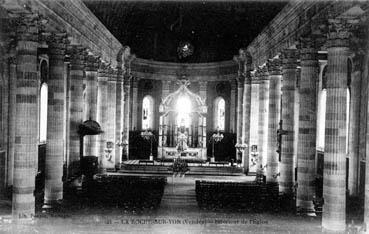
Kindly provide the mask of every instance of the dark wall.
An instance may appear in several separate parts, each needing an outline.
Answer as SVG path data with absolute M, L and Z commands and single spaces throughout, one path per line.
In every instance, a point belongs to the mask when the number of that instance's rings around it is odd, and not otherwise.
M 235 161 L 236 151 L 235 147 L 236 141 L 236 134 L 233 133 L 221 132 L 223 134 L 224 138 L 219 142 L 214 142 L 214 153 L 215 161 L 229 161 L 233 158 Z M 212 140 L 211 138 L 215 131 L 210 131 L 212 132 L 207 132 L 207 154 L 208 158 L 212 157 L 212 151 L 213 153 L 212 146 Z
M 129 140 L 129 150 L 130 158 L 131 160 L 136 159 L 149 159 L 150 151 L 150 141 L 145 139 L 141 136 L 141 131 L 130 131 Z M 153 131 L 154 137 L 154 139 L 152 139 L 152 152 L 155 160 L 157 158 L 158 138 L 158 133 L 157 131 Z

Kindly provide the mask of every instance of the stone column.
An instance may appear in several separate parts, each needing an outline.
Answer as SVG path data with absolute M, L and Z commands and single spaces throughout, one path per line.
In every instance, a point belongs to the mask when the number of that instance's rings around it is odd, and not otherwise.
M 293 190 L 293 177 L 294 171 L 293 162 L 294 144 L 295 146 L 294 139 L 295 114 L 295 97 L 297 65 L 297 55 L 296 50 L 292 49 L 287 49 L 283 51 L 282 70 L 283 79 L 282 92 L 282 127 L 286 134 L 282 136 L 281 154 L 280 173 L 280 178 L 279 182 L 280 188 L 280 192 L 287 194 L 291 194 Z
M 199 147 L 204 148 L 203 145 L 202 139 L 203 125 L 203 116 L 199 116 L 198 123 L 198 141 Z
M 267 183 L 277 183 L 278 181 L 277 176 L 278 172 L 279 156 L 277 152 L 278 148 L 277 129 L 278 131 L 279 126 L 281 107 L 280 103 L 281 99 L 281 81 L 282 77 L 281 64 L 281 59 L 274 59 L 267 62 L 267 66 L 269 78 L 269 103 L 268 126 L 268 142 L 266 175 L 266 179 Z
M 349 50 L 348 46 L 349 33 L 341 27 L 336 30 L 335 26 L 342 26 L 339 21 L 331 25 L 331 30 L 328 36 L 327 48 L 328 50 L 328 68 L 326 118 L 325 133 L 324 173 L 323 176 L 323 196 L 324 200 L 322 220 L 322 225 L 323 229 L 331 231 L 344 231 L 346 228 L 346 155 L 346 110 L 347 86 L 347 62 Z
M 65 44 L 65 40 L 64 35 L 51 35 L 49 43 L 49 68 L 48 89 L 47 134 L 46 154 L 45 163 L 45 183 L 44 208 L 47 208 L 63 198 L 63 184 L 62 180 L 63 172 L 64 142 L 65 142 L 64 135 L 64 99 L 65 95 L 64 84 L 64 70 Z
M 163 120 L 163 116 L 160 116 L 159 119 L 159 129 L 158 133 L 159 137 L 158 142 L 158 146 L 161 147 L 163 146 L 163 124 L 164 126 Z
M 230 132 L 232 133 L 236 133 L 236 98 L 237 93 L 236 91 L 237 85 L 237 81 L 235 80 L 231 80 L 233 81 L 230 81 L 231 86 L 231 90 L 230 97 L 231 95 L 230 106 Z
M 259 102 L 258 135 L 259 135 L 258 142 L 258 149 L 259 157 L 257 163 L 257 170 L 264 168 L 267 160 L 268 133 L 268 121 L 269 99 L 269 77 L 267 73 L 266 67 L 257 70 L 256 76 L 259 81 Z M 265 173 L 264 171 L 263 169 L 263 173 Z
M 123 159 L 125 160 L 129 160 L 129 133 L 130 127 L 129 129 L 130 117 L 130 81 L 131 77 L 129 75 L 125 75 L 124 78 L 124 114 L 123 127 L 123 145 L 124 143 L 123 150 Z
M 244 81 L 244 77 L 243 75 L 239 75 L 237 79 L 237 109 L 236 114 L 237 112 L 237 119 L 236 128 L 237 132 L 236 133 L 237 143 L 238 145 L 242 145 L 242 105 L 243 95 Z M 239 155 L 237 151 L 236 153 L 236 161 L 241 160 L 240 156 Z
M 202 116 L 201 127 L 202 131 L 199 130 L 199 141 L 200 143 L 200 139 L 201 139 L 203 151 L 203 155 L 202 156 L 205 161 L 207 157 L 207 150 L 206 152 L 207 145 L 207 141 L 206 137 L 207 133 L 207 114 L 205 114 Z M 202 81 L 200 82 L 199 83 L 199 95 L 204 101 L 204 102 L 206 106 L 207 98 L 207 83 L 206 81 Z M 200 123 L 199 125 L 199 129 L 200 129 Z
M 70 82 L 69 93 L 70 97 L 69 110 L 69 136 L 67 136 L 69 139 L 69 146 L 68 150 L 69 160 L 68 165 L 70 165 L 68 169 L 68 174 L 73 176 L 79 172 L 80 168 L 79 162 L 80 158 L 80 137 L 78 131 L 78 127 L 83 121 L 83 110 L 84 106 L 83 97 L 83 82 L 85 62 L 85 58 L 86 54 L 84 48 L 77 46 L 72 46 L 70 53 Z
M 350 90 L 350 105 L 349 136 L 349 147 L 348 152 L 350 160 L 349 163 L 349 180 L 348 187 L 350 195 L 357 196 L 358 194 L 358 186 L 359 182 L 358 178 L 359 168 L 359 147 L 360 119 L 360 111 L 361 99 L 364 100 L 361 96 L 361 84 L 362 74 L 361 72 L 363 56 L 359 54 L 361 52 L 357 52 L 356 56 L 354 57 L 353 62 L 351 77 Z
M 138 130 L 137 125 L 137 120 L 138 104 L 137 100 L 138 96 L 138 87 L 139 79 L 135 77 L 132 80 L 132 115 L 132 125 L 131 130 Z
M 107 66 L 103 63 L 101 63 L 98 71 L 97 84 L 97 116 L 96 120 L 100 125 L 103 132 L 97 136 L 97 155 L 99 158 L 99 167 L 104 173 L 108 167 L 112 167 L 115 165 L 110 163 L 111 161 L 105 160 L 105 153 L 107 134 L 107 126 L 108 118 L 112 118 L 107 111 L 108 105 L 108 101 L 107 103 L 108 97 L 108 70 Z
M 163 140 L 162 138 L 163 143 L 163 147 L 169 146 L 167 145 L 168 131 L 169 119 L 169 115 L 165 115 L 164 117 L 163 115 Z M 165 81 L 162 81 L 162 100 L 163 100 L 169 95 L 170 91 L 170 89 L 171 81 L 167 80 L 163 80 Z
M 242 152 L 242 160 L 243 168 L 244 172 L 248 172 L 249 167 L 250 141 L 250 131 L 251 97 L 251 73 L 250 75 L 252 60 L 251 55 L 247 52 L 245 50 L 243 56 L 245 57 L 244 70 L 244 74 L 243 74 L 245 78 L 244 83 L 243 95 L 242 108 L 242 142 L 244 145 L 244 149 Z
M 317 129 L 316 116 L 317 109 L 316 88 L 317 81 L 319 78 L 319 64 L 317 56 L 317 51 L 313 47 L 311 39 L 304 39 L 300 53 L 301 67 L 301 73 L 299 85 L 299 99 L 300 103 L 299 108 L 299 122 L 297 154 L 297 184 L 298 182 L 297 193 L 296 206 L 299 212 L 306 213 L 314 212 L 313 198 L 315 195 L 315 187 L 314 183 L 315 177 L 315 166 L 316 144 L 316 133 Z
M 115 113 L 116 135 L 115 135 L 117 143 L 120 145 L 115 148 L 116 161 L 115 162 L 116 166 L 120 166 L 121 161 L 123 156 L 122 153 L 123 134 L 124 116 L 124 98 L 123 77 L 123 70 L 119 67 L 118 66 L 116 73 L 116 111 Z
M 124 64 L 123 63 L 124 73 L 123 77 L 124 79 L 124 108 L 123 135 L 123 151 L 122 155 L 124 160 L 129 160 L 129 141 L 130 121 L 131 123 L 130 116 L 130 112 L 131 108 L 130 103 L 130 98 L 131 92 L 130 94 L 131 85 L 130 85 L 132 77 L 131 70 L 131 62 L 135 59 L 134 55 L 130 54 L 130 50 L 128 46 L 128 50 L 127 53 L 123 56 Z
M 108 168 L 112 168 L 118 166 L 120 162 L 119 155 L 120 154 L 116 155 L 116 148 L 120 147 L 116 146 L 116 142 L 119 138 L 117 140 L 116 135 L 116 97 L 117 75 L 117 71 L 110 68 L 108 70 L 108 76 L 107 91 L 108 89 L 107 98 L 107 114 L 108 114 L 106 126 L 106 140 L 107 142 L 111 142 L 111 148 L 112 146 L 111 152 L 107 157 L 106 159 L 109 164 Z
M 86 59 L 86 66 L 85 70 L 86 78 L 86 83 L 85 100 L 84 121 L 91 119 L 96 121 L 97 117 L 97 72 L 99 65 L 99 58 L 89 54 Z M 84 137 L 84 156 L 97 156 L 97 135 L 88 135 Z
M 37 127 L 38 123 L 37 114 L 38 110 L 37 97 L 39 89 L 37 74 L 37 35 L 38 29 L 36 25 L 36 19 L 25 16 L 16 29 L 18 35 L 16 48 L 17 58 L 17 81 L 15 89 L 16 100 L 15 131 L 14 158 L 13 185 L 12 212 L 13 219 L 17 222 L 30 220 L 34 217 L 35 211 L 35 199 L 33 194 L 35 187 L 35 179 L 37 151 L 37 139 L 38 131 Z
M 8 168 L 8 186 L 13 185 L 13 179 L 14 161 L 15 143 L 15 139 L 16 131 L 15 133 L 16 121 L 16 107 L 17 77 L 17 64 L 16 66 L 17 61 L 16 57 L 13 57 L 9 58 L 9 104 L 8 131 L 8 160 L 7 164 Z

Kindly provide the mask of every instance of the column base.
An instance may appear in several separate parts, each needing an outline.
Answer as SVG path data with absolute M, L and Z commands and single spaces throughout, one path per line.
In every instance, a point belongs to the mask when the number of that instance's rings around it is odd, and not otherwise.
M 63 204 L 63 200 L 58 200 L 56 201 L 45 201 L 43 206 L 42 207 L 42 213 L 48 213 L 60 210 L 60 208 L 61 208 Z
M 314 209 L 305 209 L 297 207 L 296 210 L 296 214 L 300 216 L 304 216 L 315 217 L 317 216 Z

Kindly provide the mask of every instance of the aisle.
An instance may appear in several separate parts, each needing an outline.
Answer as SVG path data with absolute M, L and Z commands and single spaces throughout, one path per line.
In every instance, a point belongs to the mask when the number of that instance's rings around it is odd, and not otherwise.
M 195 186 L 195 179 L 188 177 L 167 177 L 167 184 L 165 187 L 164 193 L 161 204 L 159 209 L 159 213 L 163 213 L 164 214 L 168 212 L 172 213 L 176 211 L 198 211 L 196 199 Z

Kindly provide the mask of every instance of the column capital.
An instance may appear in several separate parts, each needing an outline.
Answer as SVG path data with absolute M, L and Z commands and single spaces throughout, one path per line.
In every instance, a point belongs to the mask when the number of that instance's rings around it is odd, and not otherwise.
M 266 68 L 269 75 L 281 75 L 282 73 L 282 63 L 281 59 L 277 58 L 275 59 L 268 59 L 267 63 L 266 64 Z
M 24 13 L 17 14 L 17 18 L 14 19 L 11 23 L 11 27 L 15 27 L 16 31 L 16 32 L 15 36 L 17 41 L 35 41 L 35 42 L 39 40 L 39 33 L 41 24 L 39 15 L 37 14 L 26 13 Z
M 68 45 L 67 48 L 66 52 L 70 57 L 70 61 L 71 69 L 74 70 L 83 70 L 85 66 L 85 58 L 87 54 L 86 49 L 83 47 L 79 45 Z
M 318 58 L 318 54 L 317 45 L 315 39 L 316 38 L 310 37 L 302 37 L 304 38 L 300 38 L 300 60 L 301 66 L 318 67 L 319 65 Z
M 297 65 L 297 63 L 298 53 L 296 49 L 286 49 L 282 51 L 282 68 L 285 69 L 296 69 Z
M 91 55 L 93 54 L 88 54 L 86 57 L 86 71 L 98 71 L 99 66 L 100 62 L 100 58 L 97 56 Z
M 57 33 L 53 32 L 46 35 L 46 42 L 48 45 L 48 51 L 51 58 L 56 56 L 59 59 L 64 59 L 65 53 L 67 48 L 67 44 L 70 42 L 67 40 L 67 36 L 66 33 Z
M 100 62 L 98 72 L 98 78 L 101 77 L 107 77 L 109 76 L 109 72 L 110 64 L 104 63 L 105 62 Z
M 327 46 L 328 48 L 333 47 L 349 47 L 350 41 L 351 35 L 352 37 L 352 31 L 356 28 L 357 28 L 359 21 L 359 19 L 337 18 L 333 18 L 335 19 L 328 19 L 328 25 L 327 42 Z
M 255 74 L 255 80 L 260 81 L 269 80 L 268 71 L 266 66 L 262 66 L 264 67 L 258 67 L 256 70 L 254 76 Z
M 108 81 L 116 81 L 117 79 L 117 70 L 112 68 L 113 67 L 109 66 L 108 65 L 107 72 Z
M 234 56 L 233 59 L 234 61 L 238 63 L 239 66 L 238 73 L 239 76 L 244 75 L 242 76 L 247 76 L 247 73 L 251 70 L 252 58 L 249 52 L 244 48 L 240 48 L 239 50 L 239 54 Z

